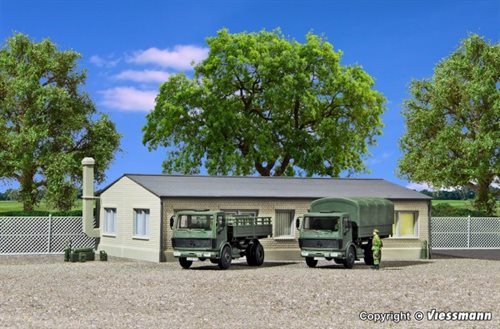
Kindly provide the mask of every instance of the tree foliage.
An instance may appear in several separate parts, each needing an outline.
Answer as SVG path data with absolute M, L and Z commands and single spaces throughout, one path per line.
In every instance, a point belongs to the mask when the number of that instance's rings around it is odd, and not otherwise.
M 104 171 L 108 166 L 119 146 L 120 135 L 116 131 L 115 126 L 106 115 L 98 113 L 88 95 L 80 90 L 86 79 L 86 73 L 78 70 L 76 61 L 81 57 L 76 51 L 58 51 L 55 44 L 47 39 L 37 43 L 30 40 L 27 36 L 17 33 L 7 40 L 5 44 L 0 50 L 0 177 L 19 181 L 20 187 L 20 198 L 26 210 L 32 210 L 42 190 L 48 202 L 62 210 L 70 209 L 76 195 L 76 188 L 81 178 L 81 161 L 84 156 L 93 156 L 96 160 L 96 179 L 101 182 L 104 178 Z
M 161 87 L 154 109 L 147 117 L 143 141 L 151 149 L 162 147 L 170 148 L 163 169 L 168 172 L 198 173 L 201 166 L 205 166 L 210 174 L 246 175 L 256 173 L 265 176 L 298 175 L 322 175 L 337 176 L 343 171 L 355 172 L 364 170 L 363 159 L 368 153 L 367 146 L 375 144 L 375 137 L 381 134 L 382 123 L 380 117 L 385 108 L 383 95 L 373 89 L 374 81 L 359 65 L 343 66 L 339 63 L 343 53 L 334 51 L 332 45 L 319 36 L 309 33 L 304 44 L 285 38 L 279 30 L 232 34 L 223 28 L 216 36 L 206 39 L 210 49 L 207 59 L 195 66 L 194 76 L 190 78 L 183 74 L 172 75 Z
M 472 35 L 463 41 L 458 49 L 436 66 L 432 79 L 416 80 L 411 83 L 411 93 L 413 97 L 405 102 L 404 114 L 406 121 L 407 131 L 400 142 L 403 153 L 399 166 L 400 174 L 412 181 L 429 183 L 435 187 L 456 187 L 467 186 L 476 192 L 476 208 L 488 214 L 495 214 L 495 197 L 491 184 L 499 182 L 500 108 L 500 44 L 490 44 L 478 35 Z

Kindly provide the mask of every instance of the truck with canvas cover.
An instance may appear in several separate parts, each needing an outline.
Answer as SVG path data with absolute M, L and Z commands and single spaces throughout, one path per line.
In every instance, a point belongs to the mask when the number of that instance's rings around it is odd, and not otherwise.
M 252 266 L 259 266 L 263 264 L 264 258 L 264 250 L 258 239 L 270 237 L 272 233 L 271 217 L 235 216 L 231 216 L 219 211 L 180 211 L 170 219 L 170 226 L 172 230 L 172 245 L 174 250 L 173 255 L 178 258 L 181 266 L 186 269 L 190 267 L 194 261 L 203 261 L 207 260 L 218 265 L 220 269 L 226 269 L 230 267 L 232 259 L 236 259 L 245 256 L 248 264 Z
M 392 227 L 394 219 L 394 206 L 391 201 L 379 198 L 324 198 L 313 201 L 307 213 L 303 215 L 303 219 L 297 218 L 296 225 L 300 231 L 299 244 L 301 251 L 301 256 L 305 257 L 306 262 L 309 267 L 316 267 L 318 260 L 333 260 L 347 268 L 352 268 L 355 261 L 363 258 L 366 265 L 373 265 L 373 258 L 371 249 L 373 229 L 378 229 L 380 238 L 385 238 L 392 235 Z

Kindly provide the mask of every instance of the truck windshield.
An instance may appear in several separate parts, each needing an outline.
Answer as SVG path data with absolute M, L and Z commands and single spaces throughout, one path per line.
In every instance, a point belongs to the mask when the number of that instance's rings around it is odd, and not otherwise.
M 321 230 L 338 231 L 339 227 L 339 217 L 305 217 L 304 220 L 304 229 L 307 230 Z
M 179 218 L 178 224 L 178 228 L 181 229 L 197 229 L 210 230 L 213 218 L 213 216 L 211 215 L 181 215 Z

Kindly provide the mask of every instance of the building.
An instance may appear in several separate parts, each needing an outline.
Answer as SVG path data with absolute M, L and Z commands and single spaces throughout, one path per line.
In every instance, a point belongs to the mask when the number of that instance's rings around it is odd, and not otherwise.
M 410 260 L 426 257 L 429 238 L 430 197 L 380 179 L 343 179 L 319 178 L 195 176 L 147 175 L 125 174 L 98 193 L 100 229 L 95 235 L 100 237 L 99 249 L 106 251 L 109 255 L 157 262 L 173 260 L 169 219 L 176 211 L 199 209 L 222 210 L 229 213 L 271 216 L 273 221 L 273 237 L 261 241 L 266 251 L 266 260 L 301 260 L 294 219 L 306 212 L 312 200 L 324 197 L 381 197 L 393 201 L 395 208 L 394 236 L 384 240 L 384 259 Z

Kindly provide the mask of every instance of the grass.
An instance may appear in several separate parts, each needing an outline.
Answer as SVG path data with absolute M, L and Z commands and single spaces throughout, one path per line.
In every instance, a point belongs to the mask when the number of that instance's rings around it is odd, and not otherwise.
M 472 200 L 432 200 L 432 205 L 443 204 L 445 203 L 450 205 L 454 207 L 461 208 L 473 209 L 472 206 Z
M 23 206 L 21 202 L 15 201 L 0 201 L 0 213 L 5 212 L 17 211 L 21 211 L 23 210 Z M 39 211 L 56 211 L 56 209 L 49 207 L 45 202 L 41 202 L 36 206 L 34 210 Z M 73 207 L 72 210 L 81 210 L 82 208 L 82 204 L 81 200 L 77 200 L 77 201 Z

